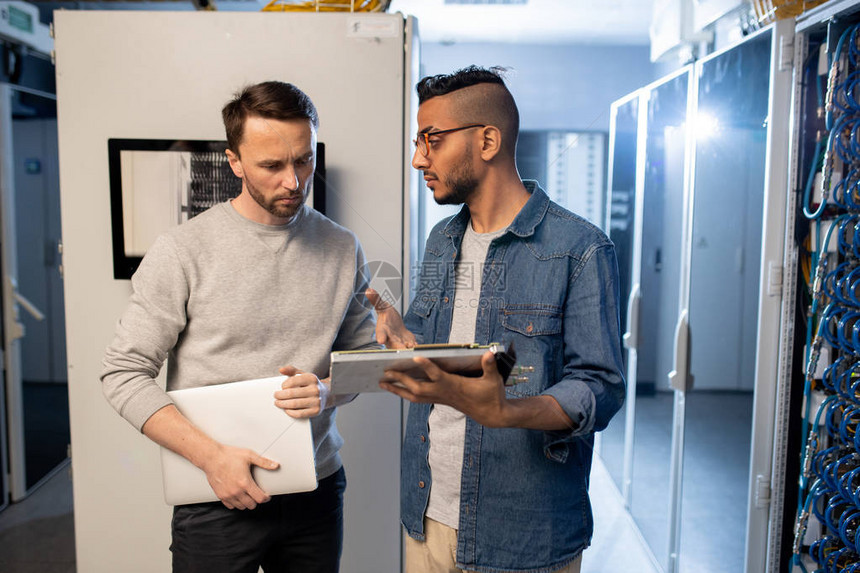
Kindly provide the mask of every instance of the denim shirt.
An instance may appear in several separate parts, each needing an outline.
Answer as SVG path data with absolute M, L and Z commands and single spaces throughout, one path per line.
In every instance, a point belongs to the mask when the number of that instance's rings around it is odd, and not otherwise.
M 546 394 L 556 399 L 575 426 L 567 431 L 548 431 L 483 427 L 467 417 L 456 560 L 459 568 L 488 572 L 515 571 L 539 573 L 553 571 L 572 561 L 590 544 L 593 522 L 588 492 L 594 432 L 605 428 L 624 400 L 617 267 L 614 246 L 601 230 L 549 200 L 535 181 L 523 181 L 532 195 L 505 233 L 491 242 L 485 262 L 476 328 L 476 343 L 513 342 L 518 365 L 534 367 L 526 382 L 506 388 L 509 399 Z M 420 343 L 446 343 L 451 329 L 455 288 L 454 268 L 470 214 L 466 206 L 456 215 L 437 224 L 428 238 L 415 296 L 404 321 Z M 402 456 L 401 479 L 401 519 L 410 537 L 424 540 L 423 519 L 433 481 L 428 462 L 430 404 L 410 404 Z

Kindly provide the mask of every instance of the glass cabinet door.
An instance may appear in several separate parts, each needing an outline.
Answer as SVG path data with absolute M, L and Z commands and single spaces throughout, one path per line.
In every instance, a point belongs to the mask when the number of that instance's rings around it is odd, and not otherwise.
M 605 228 L 615 246 L 618 261 L 620 285 L 619 289 L 622 309 L 631 292 L 631 275 L 633 263 L 633 252 L 637 164 L 637 146 L 640 98 L 637 92 L 613 103 L 611 108 L 610 125 L 607 223 Z M 613 417 L 607 428 L 601 432 L 600 453 L 605 466 L 620 491 L 625 490 L 624 467 L 624 455 L 626 416 L 624 410 Z M 627 331 L 627 313 L 622 310 L 621 323 L 622 333 Z M 629 379 L 627 372 L 628 358 L 625 353 L 625 376 Z
M 635 399 L 635 423 L 630 435 L 633 450 L 629 502 L 630 512 L 659 563 L 665 566 L 667 559 L 667 536 L 669 516 L 669 482 L 673 409 L 673 394 L 665 383 L 673 363 L 674 326 L 679 312 L 678 295 L 682 259 L 683 213 L 688 142 L 687 116 L 691 71 L 689 67 L 680 73 L 657 82 L 644 91 L 645 139 L 640 207 L 641 227 L 637 243 L 637 279 L 640 296 L 637 325 L 635 325 L 637 362 L 635 376 L 635 396 L 632 392 L 629 399 Z
M 622 302 L 628 303 L 623 322 L 625 332 L 627 401 L 601 438 L 601 456 L 620 490 L 630 513 L 658 563 L 669 573 L 706 571 L 713 573 L 763 570 L 764 541 L 767 531 L 767 497 L 758 498 L 758 484 L 769 476 L 773 445 L 772 424 L 776 364 L 767 342 L 779 328 L 779 284 L 772 284 L 773 270 L 782 263 L 787 162 L 788 102 L 791 68 L 771 60 L 777 45 L 790 45 L 793 28 L 781 22 L 648 86 L 612 105 L 610 140 L 610 194 L 607 227 L 618 252 Z
M 2 174 L 2 212 L 3 304 L 8 314 L 4 341 L 5 369 L 0 389 L 3 393 L 0 406 L 4 411 L 0 418 L 4 476 L 0 489 L 4 496 L 0 505 L 21 500 L 67 458 L 70 439 L 63 289 L 58 247 L 61 235 L 57 144 L 56 98 L 49 94 L 29 91 L 3 83 L 0 87 L 0 125 L 4 127 L 0 143 L 1 153 L 8 161 Z
M 683 399 L 683 459 L 679 571 L 686 572 L 736 573 L 744 570 L 751 436 L 756 373 L 756 357 L 766 171 L 771 48 L 772 35 L 769 29 L 726 51 L 699 62 L 695 132 L 695 169 L 693 177 L 689 291 L 690 373 Z

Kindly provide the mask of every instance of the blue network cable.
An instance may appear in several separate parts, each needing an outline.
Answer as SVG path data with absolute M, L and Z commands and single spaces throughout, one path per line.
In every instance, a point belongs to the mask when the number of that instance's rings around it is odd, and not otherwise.
M 827 54 L 828 67 L 825 93 L 823 78 L 817 71 L 817 57 L 809 56 L 804 73 L 813 75 L 818 117 L 824 119 L 824 129 L 815 133 L 815 145 L 802 191 L 801 209 L 816 237 L 809 248 L 810 268 L 809 284 L 811 300 L 807 314 L 802 437 L 804 448 L 799 479 L 798 504 L 791 566 L 809 573 L 801 557 L 805 552 L 817 566 L 816 572 L 860 573 L 860 258 L 860 24 L 847 28 L 840 36 L 833 51 Z M 804 547 L 810 516 L 817 520 L 822 530 L 804 552 Z M 828 356 L 828 364 L 818 365 L 823 356 Z M 826 353 L 825 344 L 833 356 Z

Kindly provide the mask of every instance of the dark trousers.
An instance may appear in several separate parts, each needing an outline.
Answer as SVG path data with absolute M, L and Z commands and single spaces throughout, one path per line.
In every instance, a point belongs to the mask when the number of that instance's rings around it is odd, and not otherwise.
M 338 573 L 342 549 L 343 527 L 343 495 L 346 485 L 345 471 L 341 468 L 338 472 L 320 481 L 317 489 L 311 492 L 273 496 L 269 502 L 259 505 L 253 510 L 230 510 L 220 502 L 175 506 L 172 526 L 173 573 L 257 573 L 260 565 L 266 573 Z

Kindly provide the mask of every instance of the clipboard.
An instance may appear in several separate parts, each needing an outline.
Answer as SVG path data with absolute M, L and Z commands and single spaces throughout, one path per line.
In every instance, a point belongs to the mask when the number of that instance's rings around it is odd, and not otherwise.
M 331 353 L 331 389 L 333 394 L 346 394 L 385 391 L 378 386 L 385 370 L 396 370 L 404 372 L 416 379 L 421 379 L 425 377 L 424 371 L 413 363 L 413 358 L 420 356 L 430 359 L 446 371 L 468 376 L 478 376 L 482 375 L 481 358 L 488 350 L 495 354 L 498 368 L 506 385 L 527 381 L 521 376 L 510 378 L 516 359 L 512 344 L 491 343 L 487 345 L 469 344 L 437 344 L 421 345 L 408 349 L 385 349 L 350 351 L 337 351 Z M 531 370 L 522 368 L 523 373 Z
M 211 438 L 228 445 L 250 449 L 281 464 L 275 471 L 252 466 L 251 472 L 256 483 L 269 495 L 310 491 L 316 489 L 317 483 L 310 419 L 293 419 L 274 405 L 274 393 L 280 389 L 284 376 L 273 377 L 178 390 L 167 392 L 180 412 Z M 162 472 L 165 502 L 170 506 L 214 501 L 218 500 L 203 471 L 181 456 L 162 446 L 161 451 Z

